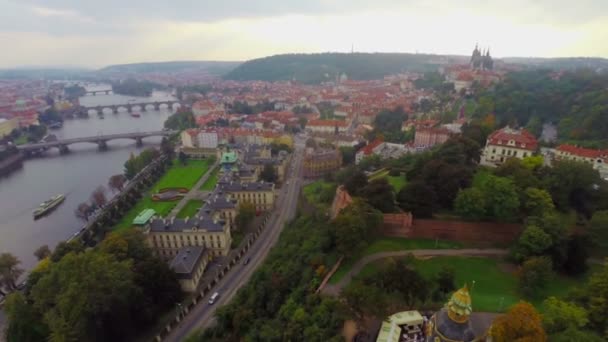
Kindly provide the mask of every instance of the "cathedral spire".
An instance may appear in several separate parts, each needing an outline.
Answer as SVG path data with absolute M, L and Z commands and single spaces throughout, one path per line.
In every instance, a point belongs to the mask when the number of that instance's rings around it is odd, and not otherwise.
M 472 308 L 471 299 L 469 292 L 468 286 L 466 283 L 463 288 L 460 289 L 453 293 L 451 297 L 446 306 L 448 313 L 448 317 L 453 321 L 459 323 L 463 323 L 468 321 L 469 317 L 472 312 Z

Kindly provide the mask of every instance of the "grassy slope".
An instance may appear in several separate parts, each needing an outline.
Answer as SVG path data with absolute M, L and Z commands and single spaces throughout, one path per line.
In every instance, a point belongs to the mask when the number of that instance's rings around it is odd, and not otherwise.
M 478 257 L 435 257 L 427 260 L 414 260 L 414 266 L 425 278 L 430 279 L 440 271 L 442 267 L 452 268 L 455 272 L 456 287 L 461 287 L 467 282 L 471 288 L 473 281 L 476 281 L 471 291 L 474 311 L 495 312 L 502 312 L 522 299 L 518 292 L 516 275 L 502 269 L 500 265 L 502 261 L 498 259 Z M 585 277 L 573 278 L 558 275 L 548 283 L 547 287 L 541 296 L 531 301 L 538 309 L 542 311 L 542 301 L 549 296 L 563 297 L 574 287 L 583 283 Z M 360 275 L 373 275 L 385 260 L 380 260 L 374 263 L 370 263 L 363 268 Z
M 215 187 L 219 179 L 219 173 L 220 167 L 217 167 L 213 172 L 203 184 L 200 189 L 202 191 L 212 191 Z
M 383 252 L 407 250 L 420 249 L 452 249 L 461 248 L 463 245 L 457 242 L 449 241 L 422 239 L 413 239 L 394 237 L 382 237 L 375 240 L 365 249 L 361 252 L 361 257 L 372 254 Z M 339 282 L 345 274 L 349 272 L 352 267 L 359 258 L 355 258 L 348 261 L 344 261 L 328 282 L 331 284 L 335 284 Z
M 195 216 L 199 209 L 203 206 L 204 202 L 200 200 L 191 200 L 186 203 L 186 204 L 176 216 L 178 218 L 182 218 L 191 217 Z
M 210 162 L 206 160 L 189 160 L 185 166 L 175 162 L 173 165 L 149 191 L 138 201 L 136 205 L 129 210 L 123 217 L 121 221 L 115 226 L 115 229 L 123 229 L 131 227 L 133 219 L 143 210 L 149 208 L 153 209 L 161 216 L 165 216 L 174 208 L 178 201 L 164 202 L 153 202 L 149 196 L 160 189 L 170 187 L 182 187 L 191 188 L 197 182 L 199 178 L 207 172 Z
M 333 183 L 327 182 L 322 180 L 318 180 L 303 187 L 303 192 L 306 199 L 310 204 L 318 207 L 325 208 L 327 204 L 322 203 L 320 199 L 320 195 L 322 191 L 333 186 Z

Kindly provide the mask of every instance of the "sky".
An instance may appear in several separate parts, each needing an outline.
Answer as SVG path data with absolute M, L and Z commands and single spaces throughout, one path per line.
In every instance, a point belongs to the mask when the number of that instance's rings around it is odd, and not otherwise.
M 608 57 L 608 0 L 513 0 L 509 1 L 481 0 L 179 0 L 0 0 L 0 68 L 32 66 L 74 66 L 96 68 L 112 64 L 178 60 L 223 60 L 238 61 L 284 53 L 351 52 L 352 48 L 358 52 L 410 52 L 469 55 L 477 43 L 497 57 L 564 57 L 579 56 Z

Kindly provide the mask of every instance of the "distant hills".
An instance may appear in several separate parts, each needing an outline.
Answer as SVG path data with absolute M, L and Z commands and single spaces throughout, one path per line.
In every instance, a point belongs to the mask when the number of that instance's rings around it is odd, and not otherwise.
M 318 83 L 324 81 L 332 80 L 344 73 L 348 78 L 364 80 L 381 78 L 386 75 L 406 71 L 424 71 L 436 69 L 436 65 L 433 65 L 433 61 L 447 56 L 440 56 L 424 54 L 389 53 L 322 53 L 320 54 L 290 54 L 278 55 L 250 60 L 240 65 L 224 76 L 225 79 L 236 80 L 262 80 L 266 81 L 289 80 L 295 80 L 305 83 Z
M 268 81 L 295 80 L 305 83 L 317 83 L 334 79 L 343 73 L 350 79 L 364 80 L 371 79 L 379 79 L 387 75 L 405 71 L 416 71 L 420 72 L 436 70 L 439 64 L 456 63 L 466 63 L 470 57 L 465 56 L 395 53 L 322 53 L 320 54 L 285 54 L 255 59 L 245 62 L 226 74 L 223 78 L 233 80 L 261 80 Z M 567 69 L 586 68 L 608 70 L 608 59 L 598 58 L 503 58 L 503 62 L 521 64 L 534 68 Z
M 161 62 L 139 63 L 114 65 L 108 66 L 98 70 L 98 73 L 138 73 L 161 72 L 176 72 L 183 71 L 204 70 L 215 75 L 222 75 L 230 71 L 240 64 L 242 62 L 209 61 L 172 61 L 168 62 Z

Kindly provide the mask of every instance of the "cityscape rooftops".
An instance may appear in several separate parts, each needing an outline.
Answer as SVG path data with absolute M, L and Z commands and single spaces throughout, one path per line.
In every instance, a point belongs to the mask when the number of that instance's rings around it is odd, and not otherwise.
M 608 151 L 604 150 L 600 150 L 584 148 L 573 145 L 564 144 L 557 146 L 556 150 L 563 153 L 581 157 L 588 158 L 600 158 L 608 156 Z

